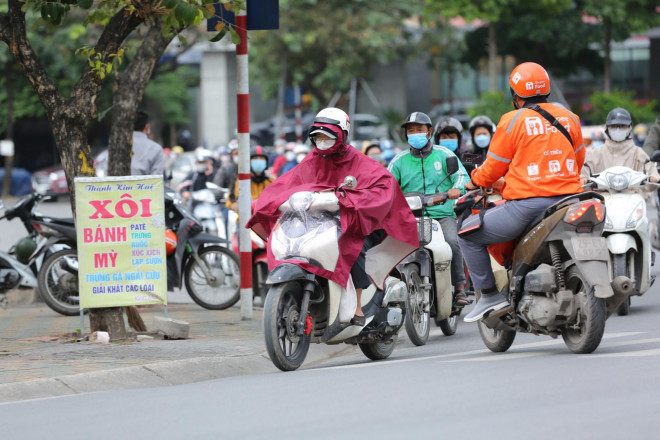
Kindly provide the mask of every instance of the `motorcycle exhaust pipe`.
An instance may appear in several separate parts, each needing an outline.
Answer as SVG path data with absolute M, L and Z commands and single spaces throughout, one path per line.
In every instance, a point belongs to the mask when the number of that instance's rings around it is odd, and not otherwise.
M 625 276 L 617 276 L 611 283 L 612 288 L 617 295 L 623 295 L 628 296 L 632 293 L 633 289 L 633 281 L 629 278 Z

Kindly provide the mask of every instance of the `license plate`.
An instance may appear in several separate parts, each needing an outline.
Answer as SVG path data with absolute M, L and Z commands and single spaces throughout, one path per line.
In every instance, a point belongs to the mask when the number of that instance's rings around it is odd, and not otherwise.
M 606 261 L 609 257 L 606 239 L 602 237 L 573 237 L 571 239 L 576 259 L 581 260 L 597 260 Z

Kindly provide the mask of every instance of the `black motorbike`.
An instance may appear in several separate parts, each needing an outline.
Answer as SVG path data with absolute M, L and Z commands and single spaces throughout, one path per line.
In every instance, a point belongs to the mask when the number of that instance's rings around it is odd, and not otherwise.
M 60 250 L 69 248 L 75 241 L 75 230 L 72 219 L 62 219 L 40 215 L 37 210 L 39 203 L 48 197 L 35 193 L 24 196 L 13 207 L 6 209 L 0 220 L 8 220 L 19 219 L 25 228 L 28 235 L 22 238 L 7 252 L 0 252 L 0 294 L 4 294 L 17 288 L 37 288 L 37 277 L 41 268 L 52 254 Z M 4 203 L 0 200 L 0 209 L 4 208 Z

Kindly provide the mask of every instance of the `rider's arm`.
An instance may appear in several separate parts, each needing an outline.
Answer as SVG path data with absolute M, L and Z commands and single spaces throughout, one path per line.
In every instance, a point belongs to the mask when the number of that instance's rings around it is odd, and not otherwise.
M 513 147 L 513 141 L 507 131 L 507 122 L 503 122 L 505 118 L 503 117 L 494 134 L 487 155 L 486 161 L 478 168 L 472 171 L 471 180 L 475 185 L 485 187 L 491 187 L 494 182 L 505 175 L 512 160 L 514 152 Z
M 401 163 L 397 160 L 392 160 L 387 168 L 389 172 L 393 175 L 396 181 L 401 185 L 401 173 L 399 167 L 399 163 Z
M 460 160 L 458 162 L 459 168 L 457 172 L 450 176 L 450 179 L 452 183 L 452 189 L 459 189 L 461 192 L 461 194 L 465 194 L 466 190 L 465 189 L 465 185 L 470 179 L 468 174 Z M 446 168 L 446 160 L 445 162 L 445 170 Z

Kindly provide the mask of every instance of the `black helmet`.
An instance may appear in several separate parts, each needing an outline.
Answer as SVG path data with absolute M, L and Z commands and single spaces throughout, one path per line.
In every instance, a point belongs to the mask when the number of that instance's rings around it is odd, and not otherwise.
M 413 112 L 407 117 L 405 121 L 401 126 L 403 132 L 403 136 L 407 141 L 407 125 L 413 123 L 424 125 L 428 126 L 432 131 L 433 126 L 430 117 L 426 114 L 422 112 Z
M 463 128 L 461 123 L 456 118 L 450 117 L 442 117 L 437 123 L 434 130 L 435 134 L 434 137 L 434 144 L 439 144 L 440 136 L 443 133 L 456 133 L 458 136 L 458 145 L 460 146 L 462 143 L 462 136 Z
M 254 158 L 255 157 L 262 157 L 266 159 L 266 166 L 268 166 L 269 159 L 267 154 L 262 146 L 258 145 L 251 147 L 250 152 L 250 159 Z
M 617 107 L 610 111 L 607 116 L 606 121 L 606 126 L 617 125 L 623 125 L 632 126 L 632 121 L 630 113 L 627 110 L 620 107 Z
M 491 133 L 491 137 L 495 130 L 495 126 L 490 118 L 484 115 L 478 115 L 471 120 L 469 124 L 469 131 L 471 136 L 474 137 L 474 132 L 477 127 L 484 127 Z

